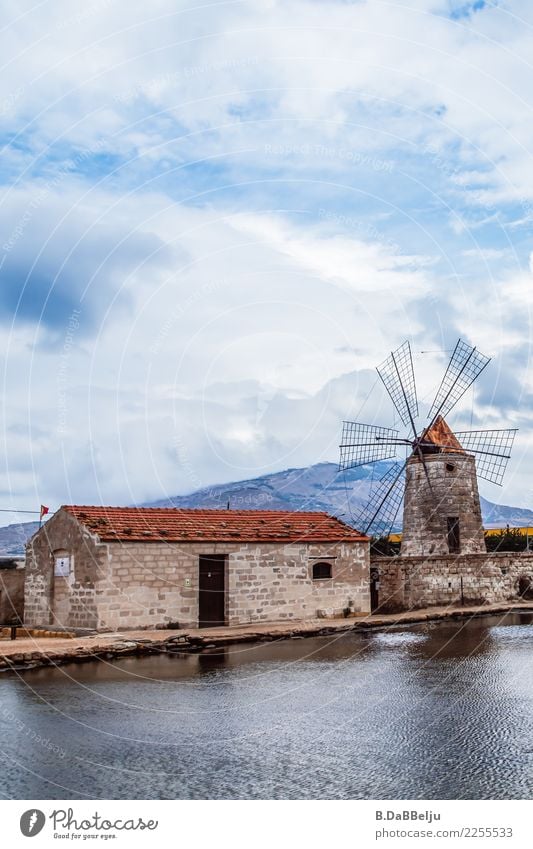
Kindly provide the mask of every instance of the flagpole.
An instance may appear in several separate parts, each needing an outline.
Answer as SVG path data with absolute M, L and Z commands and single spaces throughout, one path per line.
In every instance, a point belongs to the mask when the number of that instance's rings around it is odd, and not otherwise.
M 40 508 L 40 509 L 39 529 L 41 529 L 43 516 L 49 513 L 49 508 L 41 503 Z

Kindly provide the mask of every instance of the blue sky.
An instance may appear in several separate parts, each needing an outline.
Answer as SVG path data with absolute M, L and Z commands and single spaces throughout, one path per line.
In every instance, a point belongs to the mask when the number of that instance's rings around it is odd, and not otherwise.
M 521 428 L 504 491 L 482 486 L 488 498 L 533 507 L 533 456 L 529 428 L 533 388 L 530 370 L 533 228 L 532 98 L 533 8 L 526 2 L 266 0 L 198 4 L 101 0 L 76 8 L 57 2 L 4 4 L 0 98 L 1 134 L 0 330 L 5 352 L 3 375 L 5 465 L 1 505 L 31 509 L 33 505 L 73 502 L 125 504 L 185 492 L 213 483 L 336 458 L 341 418 L 357 415 L 375 381 L 373 367 L 406 338 L 412 339 L 421 397 L 429 403 L 449 349 L 460 335 L 494 358 L 475 393 L 467 394 L 451 425 Z M 361 412 L 362 419 L 386 425 L 392 420 L 391 404 L 376 385 Z

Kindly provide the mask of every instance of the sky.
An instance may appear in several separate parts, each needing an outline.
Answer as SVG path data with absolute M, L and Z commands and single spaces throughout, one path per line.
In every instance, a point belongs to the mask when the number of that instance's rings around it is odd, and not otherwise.
M 481 483 L 482 494 L 496 502 L 533 507 L 531 311 L 533 295 L 533 4 L 525 0 L 389 0 L 256 0 L 188 3 L 181 0 L 89 0 L 85 3 L 5 1 L 1 26 L 0 125 L 0 334 L 3 344 L 3 510 L 56 509 L 61 503 L 128 504 L 163 498 L 213 484 L 336 459 L 342 419 L 391 426 L 396 416 L 374 367 L 406 339 L 411 340 L 421 408 L 421 428 L 453 345 L 461 337 L 493 359 L 449 419 L 452 428 L 520 428 L 503 489 Z M 20 520 L 20 514 L 3 512 L 1 522 Z

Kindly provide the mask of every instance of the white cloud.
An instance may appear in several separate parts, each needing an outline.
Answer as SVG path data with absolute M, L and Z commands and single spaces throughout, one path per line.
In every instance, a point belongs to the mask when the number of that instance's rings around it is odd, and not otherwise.
M 14 432 L 7 435 L 7 471 L 24 456 L 34 475 L 36 492 L 47 491 L 49 501 L 101 499 L 111 502 L 140 500 L 189 489 L 211 482 L 335 456 L 339 422 L 350 410 L 352 392 L 330 392 L 340 374 L 373 365 L 389 343 L 388 324 L 431 283 L 427 270 L 409 266 L 388 247 L 329 236 L 327 222 L 308 231 L 276 215 L 227 215 L 176 207 L 168 210 L 165 197 L 130 198 L 126 223 L 122 204 L 106 216 L 106 232 L 115 232 L 118 220 L 135 232 L 137 245 L 150 233 L 167 265 L 149 265 L 141 254 L 123 279 L 130 299 L 127 314 L 119 307 L 113 287 L 98 286 L 98 325 L 87 336 L 83 311 L 66 352 L 62 343 L 68 332 L 68 310 L 53 317 L 61 330 L 59 343 L 30 352 L 36 330 L 14 337 L 6 375 Z M 13 498 L 26 503 L 37 495 L 13 486 Z M 84 222 L 87 208 L 80 202 L 76 212 Z M 35 311 L 40 314 L 39 290 L 35 290 Z M 36 423 L 43 436 L 31 434 Z M 100 196 L 102 207 L 113 199 Z M 106 252 L 101 263 L 105 274 Z
M 161 1 L 145 6 L 132 6 L 125 21 L 122 5 L 103 2 L 77 16 L 66 2 L 26 15 L 5 29 L 3 51 L 9 71 L 0 94 L 7 125 L 31 128 L 32 147 L 28 156 L 34 157 L 43 143 L 57 144 L 61 139 L 86 147 L 103 140 L 109 151 L 175 160 L 184 154 L 211 155 L 223 143 L 225 156 L 243 150 L 255 151 L 255 163 L 262 165 L 265 143 L 331 143 L 358 150 L 408 150 L 431 143 L 443 148 L 469 174 L 476 159 L 491 184 L 486 200 L 532 196 L 531 139 L 530 33 L 522 18 L 529 17 L 527 4 L 516 0 L 503 10 L 491 4 L 470 19 L 451 20 L 444 15 L 446 5 L 429 2 L 407 5 L 372 3 L 311 2 L 307 0 L 213 5 L 208 16 L 202 7 L 196 10 Z

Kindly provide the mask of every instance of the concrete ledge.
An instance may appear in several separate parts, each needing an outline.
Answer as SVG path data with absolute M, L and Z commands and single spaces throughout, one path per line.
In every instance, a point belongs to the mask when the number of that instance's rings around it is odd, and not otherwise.
M 170 654 L 180 656 L 240 643 L 259 642 L 338 634 L 345 632 L 388 628 L 433 621 L 469 619 L 498 614 L 506 615 L 518 611 L 533 611 L 533 602 L 514 601 L 509 603 L 459 607 L 428 608 L 403 612 L 396 614 L 370 615 L 356 618 L 283 622 L 221 628 L 168 631 L 142 631 L 67 638 L 30 637 L 0 644 L 0 671 L 20 670 L 102 660 L 111 661 L 126 656 L 140 656 L 152 654 Z
M 59 631 L 43 628 L 29 628 L 17 626 L 16 629 L 16 639 L 28 637 L 45 638 L 56 638 L 65 639 L 74 638 L 75 633 L 63 630 Z M 11 627 L 0 628 L 0 639 L 11 639 Z

